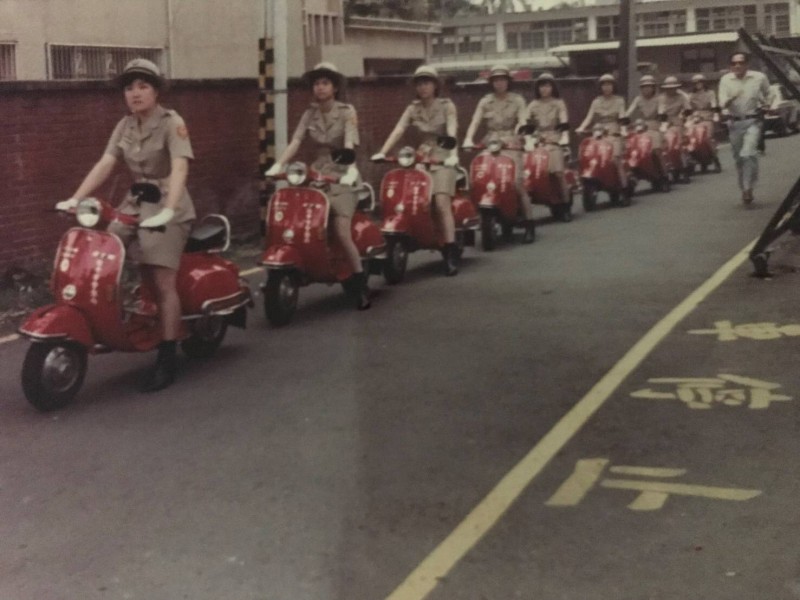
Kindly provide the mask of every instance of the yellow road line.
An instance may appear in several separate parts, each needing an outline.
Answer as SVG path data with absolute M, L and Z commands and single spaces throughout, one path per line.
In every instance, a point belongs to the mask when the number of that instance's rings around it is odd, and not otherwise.
M 13 334 L 2 337 L 0 337 L 0 344 L 3 344 L 15 341 L 21 338 L 18 334 Z
M 520 462 L 515 465 L 444 541 L 440 543 L 386 600 L 420 600 L 426 597 L 451 570 L 482 538 L 499 520 L 533 480 L 608 399 L 619 386 L 672 330 L 736 270 L 748 257 L 749 251 L 755 242 L 751 242 L 725 264 L 644 335 L 611 369 L 540 441 Z

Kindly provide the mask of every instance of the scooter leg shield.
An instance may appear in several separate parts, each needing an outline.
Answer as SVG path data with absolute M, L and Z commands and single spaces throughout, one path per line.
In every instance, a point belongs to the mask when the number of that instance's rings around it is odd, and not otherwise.
M 261 265 L 272 267 L 292 267 L 302 271 L 306 268 L 300 250 L 290 245 L 282 245 L 280 246 L 272 246 L 265 251 L 260 261 Z
M 403 214 L 390 215 L 385 219 L 381 227 L 381 231 L 387 233 L 403 233 L 409 231 L 410 225 L 408 217 Z
M 94 347 L 95 341 L 88 323 L 83 313 L 78 309 L 69 305 L 50 305 L 38 309 L 32 313 L 20 327 L 18 332 L 22 335 L 35 340 L 64 339 L 74 341 L 87 348 Z

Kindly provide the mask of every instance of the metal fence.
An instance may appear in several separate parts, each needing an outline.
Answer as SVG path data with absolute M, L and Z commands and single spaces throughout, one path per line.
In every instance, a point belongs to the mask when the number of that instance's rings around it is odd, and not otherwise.
M 163 69 L 162 58 L 164 49 L 151 47 L 122 47 L 79 45 L 65 45 L 47 44 L 48 78 L 55 80 L 92 80 L 112 78 L 121 72 L 129 61 L 135 58 L 144 58 L 152 61 Z
M 16 80 L 16 48 L 14 43 L 0 43 L 0 81 L 12 80 Z

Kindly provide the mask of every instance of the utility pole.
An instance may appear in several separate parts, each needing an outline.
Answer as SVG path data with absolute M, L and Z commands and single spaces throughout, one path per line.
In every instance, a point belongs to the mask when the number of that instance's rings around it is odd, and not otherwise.
M 621 0 L 621 4 L 619 20 L 620 28 L 620 42 L 618 63 L 619 69 L 620 93 L 625 97 L 627 102 L 631 102 L 638 92 L 638 80 L 636 40 L 635 0 Z
M 272 40 L 274 52 L 274 97 L 275 141 L 277 156 L 283 151 L 288 143 L 288 37 L 289 33 L 288 0 L 265 0 L 266 38 Z

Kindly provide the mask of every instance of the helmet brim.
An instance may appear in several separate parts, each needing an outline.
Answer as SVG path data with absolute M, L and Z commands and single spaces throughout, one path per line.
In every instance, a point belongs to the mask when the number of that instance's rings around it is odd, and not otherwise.
M 344 76 L 339 72 L 324 68 L 320 68 L 318 69 L 313 69 L 304 74 L 302 78 L 309 87 L 313 87 L 315 81 L 322 78 L 330 80 L 337 89 L 342 89 L 344 82 Z
M 124 89 L 134 81 L 138 79 L 145 81 L 160 91 L 166 89 L 166 81 L 163 77 L 154 75 L 153 73 L 148 70 L 131 69 L 119 75 L 113 80 L 114 86 L 120 89 Z

